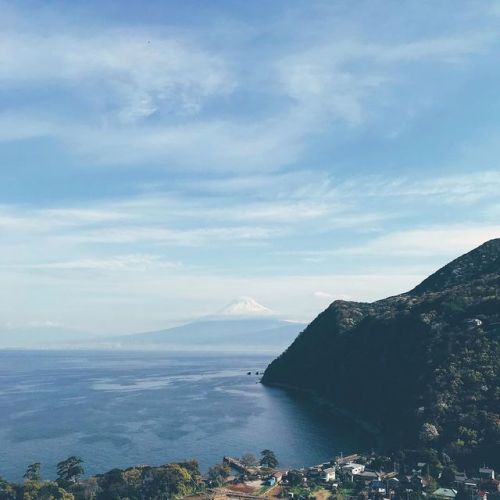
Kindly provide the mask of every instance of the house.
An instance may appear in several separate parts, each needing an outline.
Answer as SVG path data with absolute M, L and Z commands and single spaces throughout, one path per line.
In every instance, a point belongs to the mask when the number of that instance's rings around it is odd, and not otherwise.
M 307 469 L 307 477 L 311 478 L 312 479 L 316 479 L 320 477 L 322 473 L 322 470 L 320 466 L 315 466 Z
M 433 492 L 431 496 L 437 497 L 443 499 L 454 499 L 457 493 L 457 490 L 445 488 L 439 488 Z
M 346 457 L 342 456 L 336 458 L 336 464 L 340 466 L 351 463 L 360 457 L 360 455 L 358 454 L 351 454 L 353 455 L 344 456 Z
M 457 472 L 455 475 L 455 479 L 454 484 L 457 488 L 457 489 L 462 486 L 468 491 L 477 489 L 477 481 L 473 479 L 469 479 L 466 474 L 465 472 Z
M 485 467 L 479 469 L 479 475 L 481 479 L 495 479 L 495 472 L 493 469 Z
M 467 479 L 466 481 L 462 483 L 462 485 L 466 491 L 476 491 L 478 488 L 478 482 L 475 481 L 470 479 Z
M 377 472 L 368 470 L 365 470 L 361 472 L 353 475 L 353 480 L 357 482 L 362 482 L 366 484 L 373 481 L 380 480 L 381 478 L 381 474 Z
M 341 466 L 341 471 L 345 474 L 348 480 L 353 481 L 354 474 L 355 475 L 364 472 L 365 468 L 364 464 L 352 463 L 353 462 Z
M 370 482 L 370 489 L 372 492 L 384 495 L 386 494 L 386 490 L 384 482 L 379 480 L 374 480 Z
M 476 328 L 481 326 L 482 325 L 482 321 L 481 320 L 477 318 L 472 318 L 474 319 L 469 319 L 466 321 L 469 327 L 472 328 Z
M 500 481 L 495 479 L 489 479 L 485 480 L 480 481 L 480 489 L 485 491 L 489 493 L 496 493 L 500 492 Z
M 398 488 L 400 486 L 400 482 L 398 478 L 396 477 L 392 477 L 387 480 L 389 487 L 389 488 L 394 489 Z
M 266 484 L 270 486 L 274 486 L 277 482 L 275 477 L 273 476 L 272 476 L 266 480 Z
M 281 483 L 285 474 L 283 473 L 285 472 L 278 471 L 274 473 L 273 476 L 275 479 L 276 483 Z
M 305 473 L 304 469 L 296 470 L 298 469 L 293 469 L 288 471 L 285 478 L 287 483 L 293 486 L 306 483 L 307 482 L 307 478 L 305 477 Z
M 336 478 L 336 472 L 335 468 L 331 467 L 323 469 L 322 474 L 322 480 L 326 482 L 331 482 L 335 480 Z

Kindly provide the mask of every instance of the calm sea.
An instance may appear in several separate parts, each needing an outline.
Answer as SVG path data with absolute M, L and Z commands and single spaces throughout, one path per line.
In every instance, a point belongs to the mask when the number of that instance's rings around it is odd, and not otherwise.
M 241 456 L 245 452 L 259 453 L 264 448 L 273 449 L 284 467 L 312 465 L 329 459 L 341 451 L 347 453 L 370 445 L 370 438 L 353 423 L 335 417 L 308 397 L 262 386 L 254 372 L 263 372 L 271 357 L 218 354 L 176 354 L 141 352 L 120 352 L 0 351 L 0 476 L 12 480 L 19 480 L 28 464 L 40 460 L 46 478 L 55 477 L 55 463 L 71 455 L 82 456 L 88 474 L 139 464 L 159 464 L 193 457 L 198 459 L 203 470 L 222 459 L 223 455 Z

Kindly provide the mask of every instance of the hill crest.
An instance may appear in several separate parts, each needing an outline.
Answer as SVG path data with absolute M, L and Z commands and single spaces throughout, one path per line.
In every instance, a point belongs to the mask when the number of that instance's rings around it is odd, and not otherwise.
M 444 451 L 464 466 L 486 460 L 500 467 L 500 239 L 489 242 L 455 260 L 432 275 L 410 292 L 371 303 L 336 301 L 320 314 L 266 370 L 262 380 L 264 384 L 291 387 L 311 392 L 376 425 L 393 446 L 428 446 Z M 436 436 L 426 436 L 425 429 L 436 429 Z

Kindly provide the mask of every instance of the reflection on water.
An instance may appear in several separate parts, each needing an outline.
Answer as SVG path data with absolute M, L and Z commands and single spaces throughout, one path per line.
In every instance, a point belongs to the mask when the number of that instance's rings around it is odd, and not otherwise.
M 87 473 L 94 473 L 141 463 L 157 464 L 196 457 L 204 470 L 227 454 L 239 456 L 246 452 L 258 453 L 261 449 L 270 448 L 275 451 L 283 466 L 299 466 L 317 463 L 329 459 L 339 451 L 348 452 L 369 445 L 369 439 L 356 425 L 336 417 L 304 395 L 287 393 L 279 389 L 263 387 L 253 373 L 263 370 L 271 360 L 266 356 L 172 354 L 135 352 L 40 352 L 0 351 L 0 475 L 15 480 L 20 479 L 27 465 L 35 461 L 42 461 L 46 476 L 53 476 L 55 462 L 75 453 L 85 460 Z

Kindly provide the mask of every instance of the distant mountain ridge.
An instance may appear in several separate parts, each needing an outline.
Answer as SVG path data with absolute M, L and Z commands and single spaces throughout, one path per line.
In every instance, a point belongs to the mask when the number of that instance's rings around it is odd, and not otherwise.
M 219 350 L 226 351 L 268 352 L 278 353 L 288 345 L 305 326 L 303 323 L 287 321 L 280 318 L 270 309 L 258 303 L 255 299 L 248 297 L 242 297 L 231 302 L 216 314 L 204 317 L 183 325 L 162 330 L 115 337 L 108 339 L 110 345 L 122 348 L 215 351 Z
M 310 391 L 375 424 L 393 446 L 426 446 L 444 450 L 462 464 L 485 461 L 500 467 L 500 238 L 488 242 L 443 267 L 409 292 L 372 303 L 335 301 L 311 323 L 283 353 L 269 365 L 262 380 L 264 384 L 285 386 Z
M 142 333 L 103 337 L 64 327 L 54 326 L 11 328 L 0 332 L 0 348 L 45 349 L 110 349 L 188 351 L 222 351 L 279 353 L 289 344 L 306 325 L 303 323 L 284 320 L 271 310 L 250 297 L 242 297 L 231 302 L 215 314 L 203 317 L 180 326 L 154 331 Z

